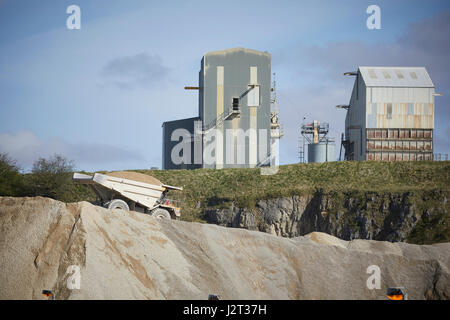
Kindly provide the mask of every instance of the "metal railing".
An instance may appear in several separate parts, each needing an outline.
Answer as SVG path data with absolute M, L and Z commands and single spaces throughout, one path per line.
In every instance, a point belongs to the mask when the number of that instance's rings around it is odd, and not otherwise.
M 211 130 L 212 129 L 220 125 L 229 117 L 234 114 L 239 114 L 240 112 L 240 110 L 232 107 L 229 107 L 229 108 L 212 121 L 203 127 L 202 133 L 205 134 Z

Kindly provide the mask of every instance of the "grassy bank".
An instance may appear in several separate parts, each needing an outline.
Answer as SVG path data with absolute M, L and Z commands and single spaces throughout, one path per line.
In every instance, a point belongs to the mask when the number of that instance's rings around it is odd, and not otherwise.
M 169 196 L 182 198 L 183 202 L 182 206 L 184 220 L 201 220 L 203 208 L 225 206 L 232 202 L 237 206 L 250 208 L 254 207 L 258 200 L 296 195 L 312 194 L 318 191 L 325 193 L 366 192 L 391 193 L 438 190 L 450 193 L 450 162 L 367 162 L 333 162 L 321 164 L 296 164 L 280 166 L 278 173 L 274 175 L 260 175 L 260 169 L 228 169 L 216 170 L 208 169 L 186 170 L 130 170 L 154 176 L 166 184 L 185 187 L 182 193 L 174 193 Z M 57 199 L 68 202 L 85 200 L 90 201 L 95 200 L 95 195 L 85 187 L 75 184 L 68 178 L 68 187 L 63 199 Z M 35 182 L 32 175 L 23 175 L 22 184 L 29 189 Z M 16 196 L 26 195 L 33 196 L 29 191 L 27 194 L 17 194 Z

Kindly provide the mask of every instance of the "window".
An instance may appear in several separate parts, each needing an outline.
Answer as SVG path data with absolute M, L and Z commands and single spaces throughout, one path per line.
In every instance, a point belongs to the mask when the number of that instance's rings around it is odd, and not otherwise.
M 403 130 L 404 132 L 404 138 L 408 138 L 409 140 L 410 136 L 410 130 L 408 129 Z
M 404 79 L 404 77 L 401 71 L 399 70 L 395 70 L 395 72 L 398 78 L 400 79 Z
M 412 79 L 417 79 L 418 78 L 416 73 L 414 72 L 410 72 L 410 75 Z
M 389 149 L 391 150 L 395 150 L 395 141 L 389 141 Z
M 382 135 L 381 130 L 375 130 L 375 138 L 382 138 Z
M 403 150 L 408 150 L 410 149 L 410 145 L 409 141 L 403 141 Z
M 392 139 L 393 137 L 394 139 L 394 130 L 388 130 L 388 137 Z
M 392 105 L 393 104 L 389 103 L 388 102 L 387 107 L 386 119 L 392 119 Z
M 382 72 L 385 79 L 390 79 L 391 77 L 389 73 L 387 72 L 389 71 L 383 70 Z
M 394 139 L 398 139 L 399 137 L 398 130 L 396 129 L 393 130 L 394 138 Z
M 377 79 L 376 73 L 375 73 L 374 69 L 368 69 L 368 70 L 370 77 L 370 78 Z
M 424 131 L 422 130 L 417 130 L 417 138 L 424 138 Z
M 424 142 L 422 141 L 417 141 L 417 150 L 424 150 Z
M 233 111 L 239 111 L 239 98 L 234 98 L 236 97 L 232 98 L 232 107 Z

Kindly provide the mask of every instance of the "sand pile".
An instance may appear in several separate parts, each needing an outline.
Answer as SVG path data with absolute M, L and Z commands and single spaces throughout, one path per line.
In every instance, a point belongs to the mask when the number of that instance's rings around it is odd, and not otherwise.
M 120 210 L 111 211 L 85 202 L 68 204 L 45 198 L 22 198 L 0 197 L 0 299 L 45 299 L 41 294 L 42 289 L 52 289 L 56 294 L 56 299 L 207 299 L 209 293 L 219 294 L 223 299 L 384 299 L 387 287 L 404 286 L 410 299 L 450 299 L 450 243 L 425 246 L 362 240 L 343 241 L 328 235 L 317 233 L 291 239 L 273 236 L 267 233 L 188 222 L 156 219 L 148 215 Z M 369 289 L 367 268 L 373 265 L 380 267 L 380 289 Z M 78 274 L 80 287 L 73 287 Z
M 105 174 L 115 177 L 132 180 L 145 183 L 157 185 L 162 185 L 162 183 L 157 179 L 152 176 L 140 173 L 128 171 L 118 171 L 114 172 L 109 172 Z

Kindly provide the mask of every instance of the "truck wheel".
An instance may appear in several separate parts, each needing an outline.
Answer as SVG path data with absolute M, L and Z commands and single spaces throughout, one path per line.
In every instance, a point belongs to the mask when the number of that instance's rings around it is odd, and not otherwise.
M 105 204 L 106 207 L 111 210 L 114 209 L 120 209 L 124 210 L 129 211 L 129 207 L 127 203 L 124 201 L 120 199 L 115 199 L 110 201 Z
M 161 208 L 157 208 L 153 210 L 152 209 L 151 215 L 156 218 L 165 219 L 170 220 L 171 218 L 170 213 L 166 210 Z

